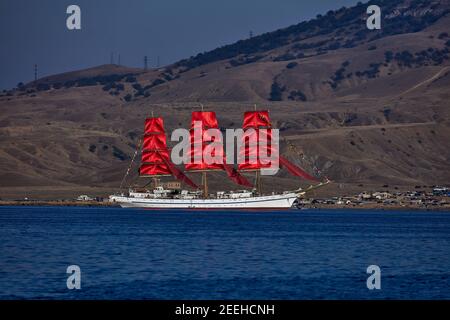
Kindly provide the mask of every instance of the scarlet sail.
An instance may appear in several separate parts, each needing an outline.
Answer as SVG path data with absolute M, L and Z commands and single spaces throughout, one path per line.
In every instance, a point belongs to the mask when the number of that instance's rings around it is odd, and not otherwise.
M 287 159 L 281 156 L 279 157 L 280 161 L 280 165 L 285 168 L 292 174 L 299 177 L 303 178 L 307 180 L 318 182 L 318 179 L 309 174 L 302 169 L 288 161 Z
M 240 150 L 240 156 L 244 161 L 239 164 L 239 170 L 258 170 L 271 167 L 271 163 L 266 161 L 261 161 L 259 152 L 270 157 L 274 151 L 272 143 L 272 134 L 271 123 L 268 111 L 249 111 L 244 114 L 243 128 L 245 132 L 242 143 L 243 145 Z M 288 161 L 285 157 L 279 156 L 278 158 L 280 166 L 287 169 L 292 175 L 313 181 L 319 181 L 315 177 L 309 174 L 299 167 Z
M 241 185 L 249 187 L 253 187 L 253 185 L 242 175 L 234 168 L 231 165 L 225 164 L 224 167 L 226 171 L 229 178 L 234 182 L 239 185 Z
M 191 147 L 188 156 L 189 162 L 185 166 L 186 170 L 195 171 L 218 170 L 224 170 L 223 159 L 224 156 L 223 151 L 223 147 L 214 148 L 211 144 L 213 142 L 222 143 L 219 137 L 210 136 L 206 131 L 209 129 L 214 129 L 218 130 L 218 123 L 215 112 L 199 111 L 201 112 L 192 112 L 192 118 L 190 132 L 190 143 Z M 212 159 L 207 160 L 203 155 L 207 153 L 210 154 Z M 204 152 L 207 147 L 210 152 Z M 214 159 L 221 159 L 215 162 Z
M 219 130 L 218 123 L 215 112 L 210 112 L 203 111 L 199 112 L 193 112 L 192 117 L 190 133 L 190 140 L 191 148 L 188 156 L 189 162 L 185 166 L 186 170 L 194 171 L 225 170 L 230 179 L 237 184 L 249 187 L 253 185 L 230 165 L 226 164 L 226 158 L 223 149 L 223 142 L 221 139 L 221 134 L 215 136 L 208 133 L 207 129 L 212 129 Z M 207 160 L 204 156 L 206 154 L 211 154 L 211 159 Z M 217 143 L 216 147 L 212 143 Z
M 238 169 L 243 171 L 250 170 L 252 171 L 271 167 L 271 163 L 266 161 L 261 161 L 260 156 L 260 152 L 261 152 L 269 157 L 272 153 L 274 151 L 272 147 L 272 134 L 270 118 L 268 111 L 248 111 L 250 112 L 245 112 L 243 125 L 244 133 L 242 144 L 242 146 L 239 151 L 239 155 L 241 160 L 239 164 Z
M 167 147 L 166 137 L 164 129 L 163 118 L 148 118 L 145 122 L 145 129 L 142 148 L 142 152 L 140 172 L 140 176 L 155 176 L 172 175 L 179 180 L 184 182 L 193 187 L 198 188 L 183 172 L 176 168 L 170 160 L 169 151 Z
M 157 118 L 147 118 L 145 122 L 145 131 L 144 129 L 145 134 L 158 133 L 165 133 L 163 119 L 159 117 Z
M 145 128 L 142 148 L 142 152 L 140 172 L 140 176 L 152 176 L 171 175 L 171 171 L 166 163 L 169 159 L 163 120 L 162 118 L 148 118 L 145 122 Z
M 244 117 L 243 128 L 244 130 L 248 128 L 257 128 L 264 127 L 269 128 L 271 127 L 271 123 L 269 115 L 269 112 L 265 110 L 266 111 L 249 111 L 244 113 Z

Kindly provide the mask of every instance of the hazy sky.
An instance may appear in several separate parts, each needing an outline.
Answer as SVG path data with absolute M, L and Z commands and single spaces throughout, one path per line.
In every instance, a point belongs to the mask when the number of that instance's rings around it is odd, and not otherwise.
M 354 5 L 357 0 L 316 0 L 312 1 L 292 0 L 158 0 L 27 0 L 0 0 L 0 89 L 12 88 L 19 82 L 27 82 L 34 79 L 33 65 L 37 62 L 39 69 L 39 77 L 109 63 L 111 51 L 115 53 L 115 63 L 120 52 L 122 65 L 142 67 L 145 54 L 149 57 L 149 66 L 155 66 L 157 55 L 163 65 L 248 37 L 250 29 L 256 35 L 301 22 L 332 9 Z M 66 26 L 66 9 L 71 3 L 81 7 L 81 30 L 69 31 Z

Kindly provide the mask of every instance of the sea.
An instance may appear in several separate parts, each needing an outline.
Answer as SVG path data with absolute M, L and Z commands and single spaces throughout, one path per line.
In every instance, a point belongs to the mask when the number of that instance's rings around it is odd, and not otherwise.
M 428 211 L 346 210 L 230 211 L 162 211 L 138 209 L 83 207 L 0 207 L 0 299 L 146 299 L 330 299 L 334 300 L 347 299 L 367 300 L 378 299 L 450 299 L 450 212 Z M 367 284 L 374 281 L 376 275 L 379 289 Z M 380 272 L 372 273 L 368 266 L 377 266 Z

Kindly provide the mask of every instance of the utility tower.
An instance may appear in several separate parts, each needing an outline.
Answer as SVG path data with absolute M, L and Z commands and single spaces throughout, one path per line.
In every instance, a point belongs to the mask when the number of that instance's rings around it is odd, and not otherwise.
M 37 64 L 34 64 L 34 81 L 37 81 L 38 75 L 38 68 Z
M 148 68 L 148 57 L 146 56 L 144 56 L 144 70 L 147 70 Z

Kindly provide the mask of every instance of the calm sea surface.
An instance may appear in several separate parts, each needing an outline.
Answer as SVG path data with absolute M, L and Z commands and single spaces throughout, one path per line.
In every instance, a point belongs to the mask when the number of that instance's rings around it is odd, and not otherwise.
M 43 207 L 0 207 L 0 299 L 259 299 L 450 299 L 450 212 L 318 210 L 295 210 L 275 212 L 156 211 L 110 208 Z M 373 264 L 381 267 L 381 290 L 368 290 L 366 286 L 367 267 Z M 81 290 L 68 290 L 66 268 L 70 265 L 78 265 L 81 269 Z

